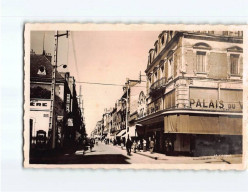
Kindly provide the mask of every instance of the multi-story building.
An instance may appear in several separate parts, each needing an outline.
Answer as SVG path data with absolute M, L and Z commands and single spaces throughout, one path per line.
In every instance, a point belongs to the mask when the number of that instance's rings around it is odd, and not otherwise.
M 30 148 L 37 148 L 44 147 L 49 143 L 47 142 L 52 141 L 48 138 L 51 136 L 49 130 L 50 104 L 51 106 L 51 92 L 52 72 L 51 55 L 46 54 L 38 55 L 31 51 L 30 58 Z M 56 74 L 55 102 L 54 108 L 56 121 L 55 128 L 57 132 L 57 144 L 63 144 L 62 136 L 63 132 L 63 118 L 65 113 L 65 109 L 63 106 L 64 98 L 65 80 L 57 71 Z
M 127 137 L 128 135 L 130 139 L 134 140 L 139 139 L 140 135 L 139 137 L 140 130 L 139 132 L 140 126 L 136 124 L 136 121 L 139 117 L 141 109 L 140 105 L 142 104 L 139 101 L 141 94 L 144 94 L 146 91 L 146 81 L 136 80 L 129 82 L 129 98 L 128 119 L 128 132 Z M 142 105 L 145 107 L 146 103 L 145 100 Z
M 147 76 L 147 110 L 143 117 L 139 117 L 137 121 L 143 128 L 144 138 L 149 139 L 149 137 L 155 140 L 155 151 L 171 153 L 185 153 L 197 155 L 228 154 L 242 153 L 242 101 L 243 88 L 242 84 L 243 64 L 243 33 L 240 31 L 235 32 L 219 31 L 163 31 L 159 36 L 154 45 L 154 48 L 149 51 L 148 63 L 145 71 Z
M 53 68 L 51 62 L 52 57 L 44 52 L 42 55 L 38 55 L 32 52 L 30 56 L 30 144 L 31 148 L 48 147 L 51 143 L 51 132 L 49 132 L 49 123 L 51 99 L 52 70 Z M 75 80 L 68 72 L 62 73 L 56 72 L 56 80 L 54 108 L 55 114 L 53 120 L 55 131 L 56 148 L 71 148 L 76 145 L 76 138 L 85 134 L 85 130 L 80 107 L 79 106 L 76 91 Z

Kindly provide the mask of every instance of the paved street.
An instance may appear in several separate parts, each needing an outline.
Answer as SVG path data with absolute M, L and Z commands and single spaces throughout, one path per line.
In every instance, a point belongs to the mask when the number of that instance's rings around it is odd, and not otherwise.
M 231 155 L 221 156 L 201 157 L 165 156 L 164 154 L 160 154 L 156 153 L 150 154 L 150 152 L 144 152 L 132 153 L 131 156 L 128 156 L 125 149 L 121 150 L 120 146 L 106 145 L 103 143 L 99 142 L 98 147 L 96 144 L 91 153 L 88 149 L 84 155 L 83 151 L 77 151 L 73 154 L 66 154 L 58 155 L 43 157 L 42 160 L 38 159 L 33 159 L 30 163 L 49 164 L 206 164 L 204 163 L 213 164 L 211 163 L 218 164 L 232 164 L 241 163 L 241 155 Z

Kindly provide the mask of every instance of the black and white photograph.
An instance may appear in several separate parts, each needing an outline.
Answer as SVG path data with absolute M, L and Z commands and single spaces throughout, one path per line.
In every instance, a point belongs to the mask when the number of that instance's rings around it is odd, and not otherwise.
M 114 168 L 127 169 L 218 169 L 225 170 L 232 169 L 241 170 L 245 168 L 246 134 L 244 132 L 246 125 L 243 121 L 243 109 L 244 98 L 243 73 L 245 61 L 244 34 L 246 27 L 241 25 L 234 26 L 214 25 L 200 25 L 108 24 L 54 24 L 50 23 L 38 24 L 25 24 L 24 35 L 24 48 L 25 52 L 24 61 L 24 144 L 23 148 L 24 156 L 24 167 L 30 168 L 103 168 L 110 169 Z

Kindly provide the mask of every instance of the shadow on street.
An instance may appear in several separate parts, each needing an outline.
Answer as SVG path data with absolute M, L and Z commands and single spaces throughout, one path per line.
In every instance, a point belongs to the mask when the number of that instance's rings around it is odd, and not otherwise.
M 58 156 L 50 157 L 52 156 L 46 157 L 45 157 L 30 159 L 30 164 L 129 164 L 131 163 L 127 162 L 128 157 L 125 156 L 120 154 L 109 154 L 95 155 L 72 154 L 68 155 Z

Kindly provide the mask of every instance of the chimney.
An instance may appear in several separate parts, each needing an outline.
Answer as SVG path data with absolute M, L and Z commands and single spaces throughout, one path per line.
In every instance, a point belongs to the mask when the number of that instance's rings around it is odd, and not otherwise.
M 31 48 L 30 54 L 35 54 L 35 51 L 32 49 Z
M 46 53 L 45 56 L 52 64 L 52 58 L 51 53 Z

